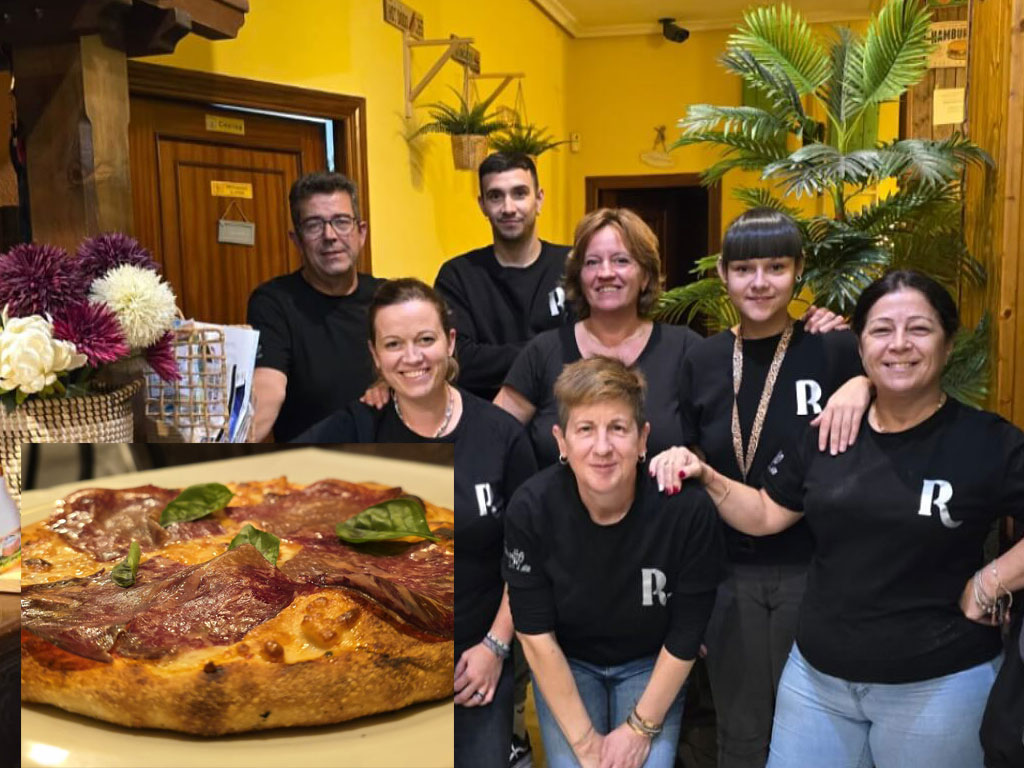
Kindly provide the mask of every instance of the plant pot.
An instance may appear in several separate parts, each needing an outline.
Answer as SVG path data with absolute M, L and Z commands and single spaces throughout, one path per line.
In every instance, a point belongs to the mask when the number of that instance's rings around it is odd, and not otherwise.
M 469 170 L 476 171 L 487 155 L 488 145 L 488 139 L 485 135 L 463 134 L 451 134 L 451 142 L 454 162 L 456 170 Z
M 20 498 L 22 484 L 21 471 L 22 443 L 107 443 L 132 442 L 134 417 L 131 401 L 143 384 L 139 379 L 108 392 L 68 398 L 31 399 L 8 413 L 0 407 L 0 461 L 3 467 L 3 477 L 15 501 Z

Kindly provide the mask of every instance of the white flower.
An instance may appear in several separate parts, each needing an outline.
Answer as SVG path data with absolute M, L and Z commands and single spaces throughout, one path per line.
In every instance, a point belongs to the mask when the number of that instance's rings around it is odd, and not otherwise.
M 0 330 L 0 390 L 10 391 L 18 389 L 27 394 L 37 393 L 55 382 L 58 373 L 78 368 L 86 363 L 86 356 L 77 353 L 73 344 L 52 339 L 52 322 L 38 315 L 8 319 L 3 316 L 3 326 Z
M 123 265 L 110 270 L 91 284 L 90 300 L 104 303 L 117 317 L 128 344 L 134 349 L 146 348 L 158 340 L 171 328 L 176 314 L 175 296 L 170 287 L 152 270 L 130 265 Z

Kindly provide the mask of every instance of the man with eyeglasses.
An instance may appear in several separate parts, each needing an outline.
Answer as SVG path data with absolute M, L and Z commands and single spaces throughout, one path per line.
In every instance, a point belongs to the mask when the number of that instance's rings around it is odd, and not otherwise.
M 248 323 L 261 332 L 253 384 L 255 399 L 254 440 L 262 440 L 273 430 L 275 441 L 285 442 L 363 393 L 374 377 L 366 339 L 367 307 L 381 279 L 357 272 L 358 259 L 367 237 L 367 224 L 359 218 L 358 196 L 354 183 L 342 174 L 316 171 L 295 181 L 288 196 L 294 230 L 289 235 L 302 254 L 302 268 L 296 272 L 280 276 L 260 285 L 249 298 Z
M 520 350 L 534 335 L 567 323 L 564 289 L 560 286 L 569 247 L 541 241 L 536 233 L 536 221 L 544 198 L 534 162 L 526 155 L 494 153 L 479 166 L 480 209 L 491 225 L 494 243 L 450 259 L 441 267 L 434 284 L 454 313 L 460 369 L 459 384 L 480 397 L 493 399 Z

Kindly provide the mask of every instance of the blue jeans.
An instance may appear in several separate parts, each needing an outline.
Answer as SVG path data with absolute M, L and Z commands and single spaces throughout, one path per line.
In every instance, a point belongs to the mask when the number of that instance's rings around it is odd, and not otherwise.
M 854 683 L 819 672 L 806 661 L 794 644 L 780 683 L 767 768 L 807 768 L 812 765 L 833 768 L 957 768 L 983 768 L 979 729 L 986 700 L 1000 666 L 1000 657 L 957 673 L 918 682 L 900 684 Z
M 600 666 L 569 658 L 568 662 L 581 698 L 589 715 L 594 728 L 598 733 L 607 734 L 623 723 L 646 688 L 654 667 L 656 656 L 650 656 L 613 666 Z M 538 718 L 549 768 L 576 768 L 578 763 L 570 745 L 542 696 L 540 686 L 534 677 L 534 694 Z M 665 716 L 662 733 L 652 741 L 650 754 L 644 765 L 648 768 L 669 768 L 673 767 L 681 726 L 685 688 L 685 684 Z

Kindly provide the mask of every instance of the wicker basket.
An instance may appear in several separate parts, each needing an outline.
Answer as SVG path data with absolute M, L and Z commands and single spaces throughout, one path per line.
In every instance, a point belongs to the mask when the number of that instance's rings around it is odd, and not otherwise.
M 132 398 L 141 388 L 141 381 L 133 381 L 108 393 L 97 393 L 79 397 L 38 399 L 28 400 L 9 414 L 0 407 L 0 460 L 3 466 L 3 476 L 15 501 L 21 497 L 21 451 L 23 443 L 104 443 L 131 442 L 133 435 L 133 421 Z
M 487 155 L 488 140 L 486 136 L 469 134 L 452 134 L 451 141 L 454 163 L 456 170 L 469 170 L 476 171 Z

